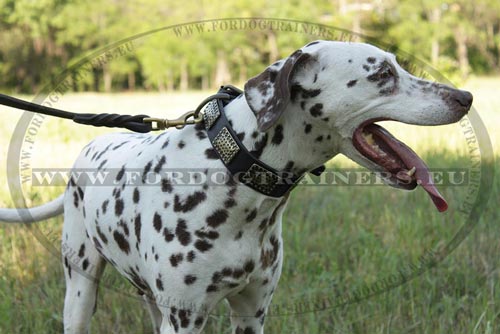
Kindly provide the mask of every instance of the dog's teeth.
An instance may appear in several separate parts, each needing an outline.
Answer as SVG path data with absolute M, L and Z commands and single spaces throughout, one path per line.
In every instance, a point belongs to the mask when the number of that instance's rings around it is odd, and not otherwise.
M 373 140 L 373 135 L 370 133 L 366 134 L 368 133 L 363 133 L 363 136 L 366 141 L 368 144 L 373 146 L 375 143 L 374 138 Z
M 407 175 L 412 176 L 415 174 L 416 168 L 415 166 L 413 167 L 408 171 L 407 170 Z

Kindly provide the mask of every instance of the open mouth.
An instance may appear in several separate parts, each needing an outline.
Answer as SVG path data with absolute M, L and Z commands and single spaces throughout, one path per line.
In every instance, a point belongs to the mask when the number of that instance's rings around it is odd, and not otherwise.
M 409 190 L 415 189 L 420 184 L 428 194 L 440 213 L 448 209 L 448 204 L 436 188 L 428 168 L 423 160 L 409 147 L 397 139 L 385 129 L 374 122 L 381 119 L 363 122 L 355 131 L 352 140 L 355 148 L 366 158 L 382 168 L 381 176 L 391 181 L 392 186 Z

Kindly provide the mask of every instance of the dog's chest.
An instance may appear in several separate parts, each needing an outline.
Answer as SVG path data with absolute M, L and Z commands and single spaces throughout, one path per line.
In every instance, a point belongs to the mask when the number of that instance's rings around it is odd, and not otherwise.
M 84 221 L 89 235 L 102 255 L 142 290 L 160 291 L 165 288 L 162 282 L 167 278 L 171 288 L 188 285 L 199 286 L 208 293 L 241 287 L 253 277 L 263 277 L 276 268 L 281 254 L 281 215 L 285 200 L 264 198 L 245 186 L 233 182 L 213 183 L 209 180 L 195 185 L 176 182 L 167 171 L 189 172 L 196 171 L 200 178 L 210 170 L 224 168 L 219 160 L 207 158 L 204 152 L 211 147 L 209 142 L 196 136 L 162 136 L 157 139 L 133 135 L 129 137 L 121 137 L 111 145 L 98 141 L 85 149 L 78 166 L 96 166 L 104 171 L 117 170 L 113 186 L 99 187 L 85 186 L 85 199 L 80 209 L 85 215 Z

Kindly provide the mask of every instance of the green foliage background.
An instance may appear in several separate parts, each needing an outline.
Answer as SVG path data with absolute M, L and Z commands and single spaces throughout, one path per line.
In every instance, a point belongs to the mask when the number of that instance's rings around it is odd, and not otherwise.
M 256 17 L 289 18 L 335 26 L 362 33 L 388 43 L 428 62 L 457 82 L 474 73 L 485 74 L 498 72 L 500 68 L 500 2 L 493 0 L 469 1 L 465 0 L 447 1 L 426 0 L 414 1 L 337 0 L 299 1 L 240 0 L 232 1 L 169 1 L 135 0 L 122 2 L 99 0 L 92 1 L 74 0 L 0 0 L 0 89 L 19 93 L 35 93 L 61 71 L 90 51 L 135 34 L 164 26 L 207 19 L 238 17 Z M 96 69 L 86 81 L 73 84 L 72 90 L 81 91 L 162 90 L 212 88 L 218 86 L 221 76 L 228 75 L 226 68 L 231 68 L 232 82 L 243 80 L 254 68 L 260 68 L 286 55 L 304 43 L 318 37 L 296 34 L 281 34 L 275 30 L 270 29 L 264 32 L 240 34 L 213 34 L 207 33 L 178 36 L 156 34 L 147 40 L 139 51 L 109 65 Z

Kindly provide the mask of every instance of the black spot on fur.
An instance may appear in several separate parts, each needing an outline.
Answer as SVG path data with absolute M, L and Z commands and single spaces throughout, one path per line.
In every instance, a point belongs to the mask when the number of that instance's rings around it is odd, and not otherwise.
M 235 206 L 236 205 L 236 201 L 232 198 L 228 198 L 224 203 L 225 208 L 230 208 Z
M 320 142 L 323 141 L 323 136 L 318 136 L 315 140 L 316 142 Z
M 99 237 L 104 244 L 107 244 L 108 240 L 106 236 L 103 233 L 98 225 L 96 227 L 96 231 Z
M 232 269 L 228 267 L 224 267 L 221 272 L 222 275 L 225 276 L 231 276 L 233 274 L 233 270 Z
M 196 276 L 191 275 L 187 275 L 184 277 L 184 281 L 186 285 L 192 285 L 196 280 L 197 279 Z
M 241 141 L 243 141 L 245 137 L 245 132 L 241 132 L 236 134 L 237 138 Z
M 107 210 L 107 207 L 109 203 L 109 200 L 105 200 L 102 204 L 102 210 L 103 214 L 105 214 Z
M 127 236 L 129 236 L 129 232 L 128 225 L 122 220 L 120 220 L 118 224 L 118 226 L 122 227 L 123 230 L 125 234 L 125 236 L 129 237 Z
M 279 242 L 277 238 L 273 235 L 269 240 L 271 244 L 272 248 L 270 249 L 264 249 L 264 247 L 261 251 L 261 257 L 260 259 L 262 268 L 265 269 L 271 266 L 277 259 L 279 248 Z
M 141 225 L 142 227 L 141 219 L 141 215 L 139 214 L 137 214 L 134 220 L 134 229 L 136 237 L 138 243 L 140 243 L 141 239 Z
M 347 83 L 347 87 L 350 87 L 348 88 L 355 86 L 357 82 L 357 80 L 352 80 Z
M 137 187 L 134 189 L 133 196 L 133 201 L 136 205 L 139 202 L 140 198 L 140 193 Z
M 201 140 L 205 139 L 206 137 L 207 139 L 207 135 L 205 131 L 201 130 L 197 130 L 196 132 L 196 136 Z
M 73 199 L 74 199 L 73 203 L 76 208 L 78 208 L 79 204 L 79 199 L 78 195 L 76 191 L 74 191 L 73 194 Z
M 169 139 L 167 139 L 162 146 L 161 149 L 163 149 L 167 147 L 169 143 Z
M 179 219 L 176 228 L 175 233 L 179 241 L 183 246 L 187 246 L 191 241 L 191 235 L 187 230 L 187 225 L 185 220 L 181 219 Z
M 278 145 L 282 142 L 284 136 L 283 135 L 283 126 L 280 124 L 278 124 L 275 128 L 274 134 L 271 141 L 273 144 Z
M 118 245 L 121 250 L 127 254 L 129 254 L 130 250 L 130 246 L 128 242 L 125 238 L 124 235 L 119 232 L 115 230 L 113 234 L 114 239 Z
M 179 196 L 175 194 L 174 201 L 174 212 L 184 212 L 184 213 L 188 212 L 192 210 L 198 205 L 205 200 L 206 200 L 206 195 L 204 192 L 198 191 L 191 195 L 187 196 L 183 203 L 182 201 L 181 203 Z
M 378 73 L 374 73 L 374 74 L 369 75 L 367 78 L 368 81 L 373 82 L 377 82 L 381 79 L 380 78 Z
M 149 162 L 148 162 L 144 168 L 142 178 L 142 182 L 145 183 L 147 176 L 147 175 L 150 171 L 152 166 L 152 161 L 151 161 Z
M 291 172 L 294 165 L 294 161 L 288 161 L 283 170 L 283 171 L 287 172 Z
M 216 285 L 212 284 L 210 284 L 209 286 L 208 284 L 206 291 L 207 293 L 212 292 L 216 292 L 218 290 Z
M 204 238 L 214 240 L 218 238 L 219 237 L 219 233 L 216 231 L 209 231 L 197 230 L 195 233 L 196 236 L 202 239 Z
M 79 250 L 78 255 L 81 259 L 85 254 L 85 245 L 83 242 Z
M 128 143 L 128 141 L 125 141 L 113 147 L 112 150 L 115 150 L 119 148 Z
M 245 219 L 247 223 L 252 221 L 256 218 L 257 214 L 257 210 L 255 207 L 247 216 Z
M 243 235 L 243 231 L 240 230 L 235 236 L 234 240 L 238 240 L 241 239 L 242 235 Z
M 239 269 L 234 269 L 232 274 L 233 278 L 237 279 L 243 276 L 245 272 L 243 269 L 241 269 L 237 268 Z
M 68 260 L 66 256 L 64 258 L 64 264 L 67 269 L 69 278 L 71 279 L 71 268 Z
M 162 227 L 162 220 L 161 216 L 157 213 L 155 213 L 154 216 L 153 221 L 153 225 L 156 231 L 159 233 Z
M 85 270 L 88 268 L 89 263 L 88 259 L 84 259 L 82 263 L 82 269 Z
M 228 217 L 228 213 L 227 211 L 223 209 L 219 209 L 214 212 L 209 216 L 208 216 L 206 220 L 208 225 L 214 228 L 215 228 L 222 224 L 226 221 Z
M 163 283 L 161 279 L 161 277 L 158 277 L 156 280 L 156 285 L 158 289 L 158 290 L 162 291 L 164 290 Z
M 172 185 L 169 179 L 167 177 L 166 179 L 162 179 L 161 188 L 163 192 L 171 193 L 173 189 Z
M 213 273 L 212 278 L 212 282 L 215 283 L 219 283 L 221 281 L 222 277 L 223 276 L 221 272 L 217 271 Z
M 154 170 L 155 173 L 159 173 L 161 170 L 166 161 L 166 157 L 164 156 L 163 155 L 155 167 Z
M 177 267 L 183 260 L 184 257 L 182 253 L 178 253 L 176 254 L 172 254 L 169 259 L 170 262 L 173 267 Z
M 374 57 L 368 57 L 367 60 L 368 63 L 373 64 L 377 61 L 376 60 Z
M 181 328 L 187 328 L 189 325 L 190 321 L 190 317 L 191 311 L 182 309 L 180 310 L 179 311 L 179 316 Z
M 166 242 L 170 242 L 174 239 L 174 235 L 169 229 L 165 227 L 163 230 L 163 234 Z
M 196 318 L 194 324 L 196 329 L 197 328 L 201 328 L 201 326 L 202 326 L 204 322 L 204 318 L 200 316 Z
M 195 260 L 196 255 L 194 251 L 189 251 L 187 255 L 187 258 L 186 258 L 188 262 L 193 262 L 194 258 Z
M 102 161 L 98 167 L 97 170 L 101 170 L 103 166 L 107 163 L 107 159 L 106 159 Z
M 303 98 L 312 94 L 304 94 L 305 90 L 306 91 L 302 86 L 298 84 L 295 84 L 291 86 L 290 98 L 292 102 L 296 102 L 300 95 Z M 315 96 L 319 94 L 319 93 L 315 95 Z
M 98 239 L 96 237 L 92 237 L 92 239 L 93 243 L 96 248 L 96 249 L 100 251 L 102 248 L 102 246 Z
M 174 328 L 175 333 L 177 333 L 179 328 L 178 323 L 174 315 L 172 314 L 169 316 L 170 320 L 171 323 Z
M 368 65 L 364 65 L 362 66 L 364 70 L 368 72 L 369 70 L 370 72 L 370 67 Z
M 103 155 L 103 154 L 107 152 L 108 150 L 112 145 L 112 143 L 110 143 L 104 150 L 99 153 L 95 159 L 95 161 L 98 161 Z
M 202 252 L 206 252 L 207 251 L 213 247 L 213 245 L 208 242 L 207 241 L 202 239 L 198 239 L 194 244 L 195 248 Z
M 306 124 L 305 129 L 304 127 L 304 132 L 307 134 L 311 132 L 312 128 L 312 125 L 310 124 Z
M 254 157 L 258 159 L 261 155 L 267 143 L 268 136 L 267 132 L 260 140 L 256 141 L 254 145 L 254 149 L 251 151 L 250 152 Z
M 255 265 L 254 261 L 250 260 L 246 261 L 243 268 L 245 272 L 250 273 L 254 270 L 255 266 Z
M 310 108 L 310 112 L 313 117 L 317 117 L 322 116 L 323 112 L 322 110 L 323 108 L 323 104 L 319 103 L 317 103 Z
M 116 216 L 120 216 L 123 212 L 124 206 L 123 200 L 121 199 L 117 199 L 115 203 L 115 214 Z
M 186 145 L 185 142 L 181 140 L 178 144 L 179 145 L 177 145 L 179 149 L 183 149 L 185 146 Z
M 76 187 L 77 192 L 78 190 L 78 195 L 79 195 L 81 200 L 83 201 L 83 194 L 84 196 L 82 188 L 78 187 Z
M 215 160 L 219 159 L 218 155 L 215 150 L 214 148 L 209 148 L 205 150 L 205 154 L 207 158 L 208 159 Z
M 123 177 L 125 172 L 125 166 L 122 166 L 121 170 L 118 173 L 116 177 L 116 181 L 120 181 Z

